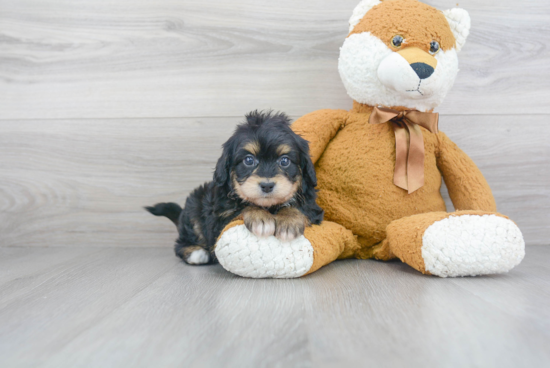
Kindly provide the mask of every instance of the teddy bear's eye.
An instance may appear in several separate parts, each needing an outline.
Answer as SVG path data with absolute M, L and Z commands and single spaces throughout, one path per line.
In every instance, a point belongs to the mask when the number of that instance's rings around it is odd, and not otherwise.
M 434 55 L 438 53 L 440 49 L 440 44 L 436 41 L 435 40 L 430 43 L 430 54 Z
M 391 42 L 394 47 L 399 48 L 403 44 L 404 40 L 403 36 L 397 35 L 395 36 L 394 36 Z

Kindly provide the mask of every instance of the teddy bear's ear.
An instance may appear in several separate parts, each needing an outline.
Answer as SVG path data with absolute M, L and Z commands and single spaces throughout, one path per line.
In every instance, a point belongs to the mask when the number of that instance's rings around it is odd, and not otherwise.
M 471 23 L 470 17 L 467 11 L 463 9 L 457 8 L 452 8 L 443 12 L 451 28 L 453 34 L 456 40 L 456 51 L 459 52 L 464 45 L 469 34 Z
M 349 21 L 349 32 L 351 33 L 353 29 L 361 20 L 370 9 L 382 2 L 379 0 L 362 0 L 355 8 L 351 17 Z

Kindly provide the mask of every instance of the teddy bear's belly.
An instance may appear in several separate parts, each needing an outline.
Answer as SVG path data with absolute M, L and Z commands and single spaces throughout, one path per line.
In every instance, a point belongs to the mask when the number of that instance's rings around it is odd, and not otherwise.
M 360 124 L 353 124 L 342 129 L 330 143 L 316 165 L 318 181 L 318 203 L 325 211 L 325 219 L 341 224 L 361 237 L 361 242 L 365 245 L 374 245 L 385 238 L 385 228 L 391 221 L 415 214 L 434 211 L 446 211 L 445 203 L 440 193 L 441 175 L 436 165 L 435 150 L 435 136 L 424 130 L 425 152 L 425 185 L 411 194 L 393 184 L 395 157 L 395 142 L 393 130 L 386 124 L 377 126 Z

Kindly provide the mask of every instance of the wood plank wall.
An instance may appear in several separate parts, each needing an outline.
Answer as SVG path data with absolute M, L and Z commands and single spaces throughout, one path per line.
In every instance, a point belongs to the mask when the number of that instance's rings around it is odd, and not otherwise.
M 111 246 L 128 247 L 171 246 L 176 231 L 170 222 L 147 215 L 140 206 L 168 200 L 182 201 L 194 186 L 209 179 L 222 144 L 246 111 L 258 108 L 283 110 L 295 118 L 321 108 L 351 108 L 351 104 L 337 73 L 338 51 L 347 33 L 347 20 L 358 0 L 321 1 L 211 0 L 116 0 L 75 1 L 69 0 L 0 0 L 0 246 Z M 491 184 L 501 212 L 507 214 L 521 226 L 528 244 L 549 244 L 550 234 L 550 85 L 550 27 L 550 2 L 544 0 L 521 2 L 510 0 L 463 0 L 459 5 L 469 11 L 473 21 L 470 38 L 460 55 L 461 70 L 455 86 L 439 109 L 442 129 L 477 162 Z M 444 9 L 456 6 L 456 0 L 429 0 L 429 4 Z

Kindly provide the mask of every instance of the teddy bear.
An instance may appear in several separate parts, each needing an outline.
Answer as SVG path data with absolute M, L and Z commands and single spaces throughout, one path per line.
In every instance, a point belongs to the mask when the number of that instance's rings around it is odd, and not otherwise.
M 458 71 L 458 54 L 469 36 L 470 20 L 467 11 L 457 8 L 441 11 L 416 0 L 362 0 L 354 10 L 349 22 L 349 33 L 340 50 L 338 69 L 347 93 L 353 100 L 352 110 L 319 110 L 303 116 L 293 123 L 292 129 L 308 141 L 318 180 L 318 204 L 326 211 L 323 223 L 306 228 L 303 235 L 286 243 L 272 236 L 261 238 L 249 232 L 240 218 L 231 222 L 220 235 L 215 250 L 219 262 L 228 271 L 244 277 L 259 278 L 293 278 L 307 275 L 338 259 L 355 258 L 387 261 L 397 258 L 424 274 L 445 277 L 473 276 L 507 272 L 520 263 L 526 251 L 521 231 L 511 219 L 496 212 L 496 204 L 487 181 L 471 159 L 438 128 L 438 114 L 434 112 L 452 86 Z M 456 211 L 448 212 L 440 191 L 443 178 Z

